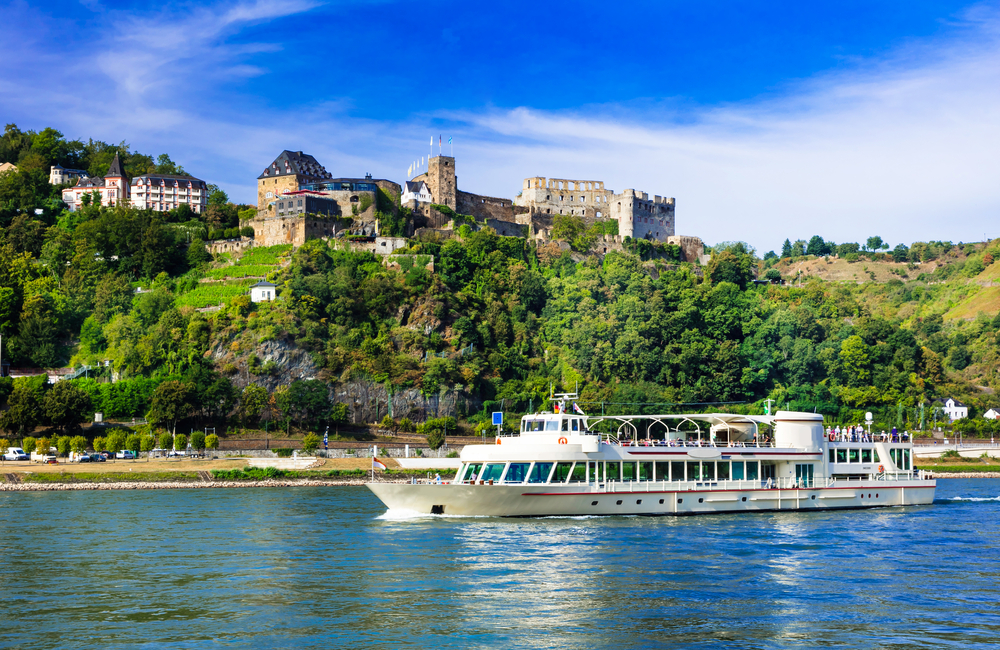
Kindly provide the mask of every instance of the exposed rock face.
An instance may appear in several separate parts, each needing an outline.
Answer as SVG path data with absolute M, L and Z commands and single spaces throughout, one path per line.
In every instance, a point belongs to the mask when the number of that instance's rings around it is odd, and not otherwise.
M 479 410 L 483 404 L 479 398 L 455 387 L 445 389 L 426 398 L 417 388 L 399 389 L 374 380 L 358 379 L 346 379 L 330 382 L 330 402 L 346 403 L 352 423 L 369 423 L 378 421 L 388 413 L 397 418 L 408 417 L 415 422 L 421 422 L 428 418 L 462 415 Z M 224 372 L 229 368 L 229 377 L 239 391 L 253 382 L 272 392 L 280 386 L 286 386 L 297 380 L 321 379 L 329 382 L 329 378 L 315 363 L 311 353 L 286 340 L 270 340 L 250 346 L 245 336 L 235 341 L 218 342 L 211 348 L 210 354 L 218 369 Z M 428 311 L 410 325 L 430 332 L 436 321 Z M 261 367 L 273 364 L 271 373 L 253 374 L 249 368 L 251 355 L 255 355 Z

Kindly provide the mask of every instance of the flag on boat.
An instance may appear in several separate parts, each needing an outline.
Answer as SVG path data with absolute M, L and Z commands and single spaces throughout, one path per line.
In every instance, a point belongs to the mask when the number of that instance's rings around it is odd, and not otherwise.
M 579 407 L 577 403 L 573 403 L 573 411 L 581 415 L 585 415 L 584 411 Z
M 372 469 L 375 470 L 375 469 L 386 470 L 387 466 L 383 463 L 373 456 L 372 465 Z
M 559 412 L 560 414 L 560 407 L 559 403 L 554 403 L 554 413 L 558 414 Z

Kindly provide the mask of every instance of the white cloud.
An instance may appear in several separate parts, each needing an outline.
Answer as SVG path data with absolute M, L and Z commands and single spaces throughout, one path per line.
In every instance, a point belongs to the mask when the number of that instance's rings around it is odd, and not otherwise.
M 627 105 L 586 107 L 575 111 L 545 112 L 529 108 L 451 112 L 446 107 L 396 122 L 356 119 L 350 97 L 307 105 L 294 103 L 283 109 L 261 107 L 266 87 L 210 102 L 200 100 L 206 87 L 221 87 L 267 72 L 247 56 L 281 49 L 279 43 L 229 43 L 244 26 L 309 11 L 315 2 L 254 2 L 200 9 L 185 19 L 158 20 L 159 14 L 104 13 L 94 37 L 61 60 L 44 46 L 60 26 L 18 1 L 4 8 L 11 23 L 32 26 L 10 34 L 43 34 L 32 41 L 21 35 L 9 51 L 12 64 L 0 72 L 0 110 L 12 121 L 27 119 L 57 126 L 69 135 L 128 142 L 147 153 L 168 152 L 189 170 L 224 187 L 235 200 L 253 201 L 257 173 L 284 148 L 311 152 L 335 175 L 373 174 L 400 181 L 410 161 L 427 154 L 427 135 L 455 135 L 460 186 L 470 191 L 508 197 L 518 193 L 523 178 L 538 175 L 602 181 L 619 191 L 628 187 L 678 198 L 678 233 L 697 235 L 709 242 L 743 238 L 763 250 L 779 247 L 782 239 L 820 235 L 838 241 L 858 241 L 876 233 L 894 243 L 926 239 L 972 240 L 1000 234 L 1000 156 L 1000 20 L 995 10 L 978 6 L 949 28 L 951 37 L 912 43 L 881 59 L 855 61 L 841 70 L 796 83 L 757 100 L 731 105 L 678 108 L 665 99 L 654 107 Z

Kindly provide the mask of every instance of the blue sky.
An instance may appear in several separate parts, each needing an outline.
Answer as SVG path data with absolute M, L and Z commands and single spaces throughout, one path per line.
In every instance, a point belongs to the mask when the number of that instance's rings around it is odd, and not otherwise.
M 1000 4 L 958 2 L 697 2 L 599 3 L 322 2 L 307 0 L 174 4 L 0 2 L 6 63 L 0 70 L 0 116 L 25 128 L 56 127 L 68 136 L 128 142 L 135 149 L 155 155 L 167 151 L 193 174 L 224 187 L 234 200 L 254 201 L 256 176 L 283 148 L 311 152 L 336 176 L 374 175 L 402 182 L 411 161 L 427 154 L 429 137 L 454 136 L 460 189 L 512 198 L 529 175 L 603 181 L 615 191 L 630 188 L 677 198 L 677 232 L 709 241 L 746 239 L 761 251 L 778 248 L 785 237 L 858 241 L 876 233 L 893 243 L 932 239 L 971 241 L 1000 234 Z

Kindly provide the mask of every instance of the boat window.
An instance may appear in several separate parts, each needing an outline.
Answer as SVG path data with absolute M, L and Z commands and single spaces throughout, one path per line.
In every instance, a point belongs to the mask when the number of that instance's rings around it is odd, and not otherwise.
M 620 481 L 621 470 L 619 462 L 605 462 L 605 481 Z
M 872 449 L 861 449 L 861 463 L 867 463 L 872 462 Z
M 540 420 L 536 420 L 531 422 L 531 431 L 544 431 L 544 421 Z
M 504 478 L 504 483 L 523 483 L 527 477 L 530 465 L 530 463 L 511 463 Z
M 854 463 L 860 462 L 860 458 L 859 449 L 848 449 L 848 454 L 849 462 Z
M 577 462 L 574 467 L 570 478 L 570 482 L 586 482 L 587 478 L 587 462 Z
M 700 462 L 696 461 L 687 461 L 687 480 L 692 481 L 696 481 L 701 480 L 701 473 Z
M 908 470 L 912 469 L 912 450 L 904 451 L 904 465 L 903 469 Z
M 528 478 L 528 483 L 543 483 L 547 482 L 550 473 L 553 465 L 553 463 L 535 463 Z
M 730 476 L 730 466 L 729 462 L 717 462 L 717 480 L 729 480 Z
M 653 480 L 653 462 L 641 462 L 638 464 L 639 474 L 638 480 L 643 481 L 649 481 Z
M 707 480 L 712 481 L 716 480 L 715 469 L 715 462 L 702 462 L 702 480 Z
M 685 473 L 685 463 L 682 461 L 674 461 L 670 463 L 671 465 L 671 481 L 682 481 L 686 480 Z
M 655 462 L 655 480 L 660 481 L 666 481 L 670 480 L 669 467 L 669 462 Z
M 840 463 L 847 462 L 847 449 L 836 449 L 836 455 L 837 459 L 836 462 Z
M 559 422 L 556 420 L 550 420 L 545 423 L 545 431 L 559 431 Z
M 579 420 L 577 419 L 573 419 L 572 422 L 572 430 L 575 431 L 579 431 Z
M 760 476 L 762 480 L 767 479 L 774 479 L 776 476 L 776 464 L 772 461 L 762 461 L 760 468 L 761 471 Z
M 557 463 L 551 479 L 551 483 L 565 483 L 570 475 L 573 463 L 569 462 L 562 462 Z
M 562 431 L 569 431 L 569 420 L 567 419 L 563 419 L 562 422 Z
M 733 480 L 742 480 L 745 478 L 744 467 L 744 461 L 733 461 L 731 464 L 731 474 Z
M 493 464 L 487 464 L 481 476 L 481 480 L 486 481 L 492 480 L 496 483 L 501 478 L 505 464 L 503 463 L 497 463 Z
M 835 449 L 830 447 L 829 452 L 829 462 L 831 463 L 835 462 Z
M 759 461 L 746 461 L 746 480 L 757 480 L 759 476 Z
M 636 462 L 622 462 L 622 481 L 632 481 L 636 480 L 635 472 L 636 466 Z
M 470 463 L 467 468 L 465 473 L 465 477 L 463 480 L 471 482 L 476 480 L 480 470 L 482 469 L 483 465 L 482 463 Z

